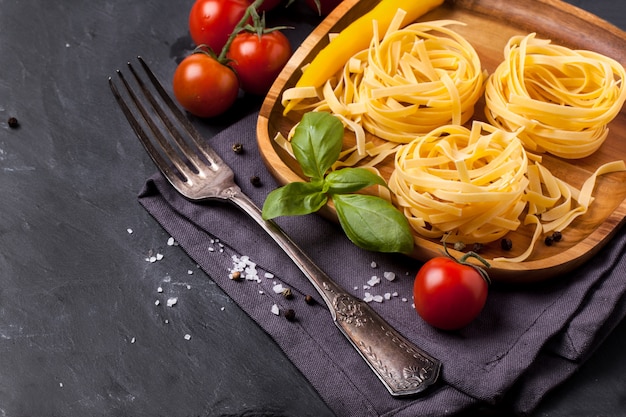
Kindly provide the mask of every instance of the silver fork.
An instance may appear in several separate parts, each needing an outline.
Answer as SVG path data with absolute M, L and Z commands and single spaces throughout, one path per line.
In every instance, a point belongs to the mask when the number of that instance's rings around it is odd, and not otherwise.
M 423 391 L 438 379 L 441 364 L 438 360 L 413 344 L 386 322 L 365 302 L 351 295 L 332 280 L 272 221 L 262 219 L 261 211 L 250 198 L 245 195 L 235 183 L 233 172 L 207 144 L 167 93 L 142 58 L 137 57 L 153 88 L 146 85 L 129 61 L 128 66 L 143 99 L 135 91 L 119 70 L 117 72 L 126 92 L 136 109 L 134 113 L 109 76 L 109 84 L 118 103 L 136 134 L 156 165 L 176 190 L 189 200 L 198 201 L 218 199 L 230 202 L 241 209 L 256 221 L 290 257 L 318 291 L 330 311 L 333 321 L 365 360 L 392 395 L 397 396 L 413 395 Z M 136 112 L 141 115 L 142 122 L 135 116 Z M 166 105 L 167 112 L 157 98 Z M 152 88 L 159 94 L 154 96 Z

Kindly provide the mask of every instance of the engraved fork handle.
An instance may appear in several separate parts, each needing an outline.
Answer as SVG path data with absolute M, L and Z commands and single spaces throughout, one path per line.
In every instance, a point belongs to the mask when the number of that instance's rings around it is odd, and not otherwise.
M 315 287 L 329 308 L 333 321 L 364 359 L 392 395 L 397 396 L 413 395 L 421 392 L 438 380 L 441 362 L 410 342 L 383 319 L 365 302 L 349 294 L 338 285 L 311 260 L 275 222 L 263 220 L 259 207 L 239 190 L 234 190 L 228 199 L 253 218 L 269 234 L 294 262 Z

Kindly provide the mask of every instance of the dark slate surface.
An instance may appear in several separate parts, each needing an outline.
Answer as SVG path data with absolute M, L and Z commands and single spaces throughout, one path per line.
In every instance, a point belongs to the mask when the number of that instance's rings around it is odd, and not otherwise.
M 172 74 L 178 60 L 192 47 L 185 24 L 192 1 L 136 0 L 77 1 L 0 0 L 0 416 L 169 416 L 332 416 L 331 412 L 279 349 L 177 246 L 168 246 L 168 236 L 137 202 L 137 193 L 155 169 L 116 107 L 106 82 L 109 75 L 140 53 L 159 74 Z M 626 414 L 625 370 L 626 323 L 622 323 L 575 376 L 546 398 L 536 416 L 617 416 Z M 570 1 L 626 29 L 626 3 L 610 0 Z M 212 135 L 257 107 L 261 101 L 243 97 L 232 111 L 218 121 L 195 121 L 205 135 Z M 317 21 L 302 5 L 282 13 L 300 13 L 293 37 L 297 43 Z M 8 117 L 17 117 L 21 127 L 14 129 L 8 126 Z M 482 415 L 509 415 L 504 411 L 484 410 Z M 146 262 L 147 256 L 163 254 L 158 262 Z M 178 297 L 175 307 L 166 307 L 168 298 Z

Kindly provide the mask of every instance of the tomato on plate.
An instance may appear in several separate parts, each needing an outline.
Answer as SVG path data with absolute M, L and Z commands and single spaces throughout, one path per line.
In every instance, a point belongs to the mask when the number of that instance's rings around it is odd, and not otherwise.
M 218 55 L 226 43 L 230 35 L 243 17 L 246 10 L 251 4 L 249 0 L 196 0 L 190 11 L 189 18 L 189 27 L 190 35 L 193 41 L 197 46 L 204 45 L 208 46 Z
M 213 117 L 223 113 L 230 108 L 237 98 L 239 90 L 239 83 L 237 76 L 231 68 L 219 62 L 216 58 L 205 52 L 196 52 L 186 57 L 178 66 L 173 77 L 173 92 L 180 105 L 191 113 L 199 117 Z
M 484 307 L 488 292 L 489 278 L 483 269 L 465 262 L 466 256 L 458 260 L 450 256 L 441 256 L 429 260 L 421 267 L 416 276 L 413 291 L 415 308 L 420 316 L 428 323 L 437 328 L 445 330 L 457 330 L 467 325 L 477 317 Z M 488 266 L 485 260 L 479 259 Z M 471 252 L 466 255 L 476 255 Z
M 284 66 L 291 56 L 292 50 L 288 39 L 283 33 L 277 30 L 271 30 L 260 35 L 256 33 L 245 31 L 236 35 L 228 51 L 227 56 L 230 60 L 229 64 L 238 75 L 242 88 L 245 92 L 257 95 L 265 95 Z

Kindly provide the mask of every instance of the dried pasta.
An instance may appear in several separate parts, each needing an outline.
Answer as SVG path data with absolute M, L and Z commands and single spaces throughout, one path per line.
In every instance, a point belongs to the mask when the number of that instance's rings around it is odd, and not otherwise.
M 485 91 L 485 113 L 490 124 L 512 132 L 524 126 L 520 138 L 526 147 L 533 152 L 547 152 L 560 157 L 572 159 L 585 157 L 596 151 L 608 136 L 608 123 L 617 116 L 626 98 L 626 89 L 624 85 L 626 73 L 622 65 L 615 60 L 594 52 L 582 50 L 574 50 L 561 46 L 551 44 L 549 40 L 537 39 L 533 33 L 526 36 L 513 36 L 505 47 L 504 60 L 487 80 Z
M 395 167 L 388 184 L 395 196 L 397 205 L 405 214 L 414 230 L 420 235 L 430 238 L 437 238 L 449 233 L 448 242 L 460 241 L 464 242 L 485 243 L 493 241 L 518 228 L 520 224 L 519 218 L 525 206 L 523 196 L 529 180 L 525 176 L 529 161 L 526 153 L 516 133 L 509 133 L 480 122 L 473 122 L 471 130 L 461 126 L 448 125 L 438 128 L 402 147 L 396 154 Z
M 519 228 L 522 217 L 525 225 L 536 225 L 532 240 L 523 254 L 512 258 L 495 258 L 499 261 L 522 262 L 530 256 L 536 243 L 542 235 L 555 231 L 562 231 L 578 217 L 586 213 L 593 200 L 592 194 L 598 175 L 626 170 L 625 161 L 616 161 L 602 165 L 585 182 L 580 190 L 557 178 L 541 164 L 541 158 L 527 152 L 519 138 L 522 129 L 516 132 L 507 132 L 489 124 L 474 121 L 471 130 L 461 126 L 443 126 L 403 146 L 396 154 L 394 170 L 388 182 L 397 206 L 402 210 L 417 234 L 427 238 L 440 238 L 447 234 L 447 242 L 482 243 L 492 242 Z
M 461 22 L 448 20 L 414 23 L 401 29 L 396 26 L 403 19 L 395 19 L 396 25 L 392 24 L 380 42 L 375 22 L 373 36 L 370 48 L 355 54 L 345 65 L 342 71 L 319 88 L 292 88 L 285 91 L 282 97 L 283 104 L 295 100 L 300 100 L 293 108 L 300 111 L 329 111 L 342 119 L 347 128 L 355 132 L 357 156 L 366 157 L 366 131 L 382 139 L 396 143 L 406 143 L 418 136 L 442 125 L 467 123 L 473 115 L 475 104 L 482 95 L 487 74 L 482 70 L 478 55 L 469 42 L 447 27 Z

